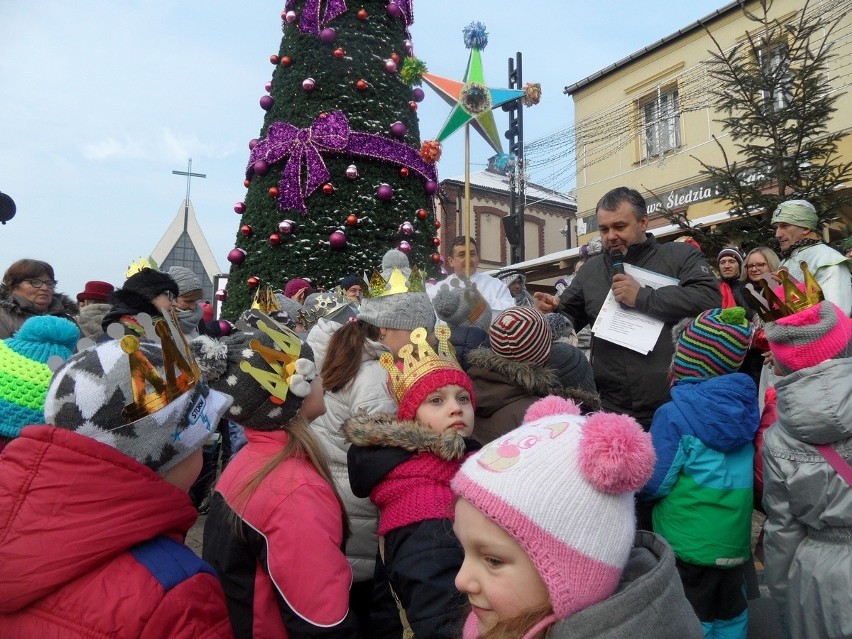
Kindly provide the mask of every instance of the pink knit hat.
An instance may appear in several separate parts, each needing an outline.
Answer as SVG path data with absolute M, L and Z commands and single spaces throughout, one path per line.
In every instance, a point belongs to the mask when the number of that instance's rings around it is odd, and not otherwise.
M 303 289 L 311 289 L 311 282 L 305 278 L 293 278 L 287 282 L 284 290 L 284 294 L 287 298 L 291 297 Z
M 601 413 L 583 417 L 577 404 L 551 395 L 530 406 L 521 426 L 483 448 L 465 462 L 451 484 L 456 494 L 468 501 L 512 536 L 527 553 L 547 587 L 555 619 L 562 619 L 606 599 L 615 591 L 627 562 L 635 537 L 634 492 L 645 484 L 653 472 L 655 456 L 650 436 L 629 416 Z
M 786 374 L 816 365 L 827 360 L 852 356 L 852 319 L 848 318 L 839 307 L 828 301 L 824 301 L 791 315 L 782 317 L 765 325 L 765 334 L 774 357 L 782 371 Z

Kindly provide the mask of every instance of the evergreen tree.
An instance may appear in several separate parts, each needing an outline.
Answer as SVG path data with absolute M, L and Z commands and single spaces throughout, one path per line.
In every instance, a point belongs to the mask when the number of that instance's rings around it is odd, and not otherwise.
M 261 105 L 266 111 L 259 138 L 252 141 L 246 176 L 247 195 L 234 209 L 242 213 L 230 270 L 224 316 L 232 320 L 250 306 L 257 285 L 280 289 L 292 277 L 309 277 L 319 286 L 332 288 L 346 275 L 368 273 L 380 266 L 383 253 L 407 241 L 411 265 L 436 268 L 436 226 L 431 195 L 437 188 L 434 159 L 425 146 L 422 159 L 416 107 L 424 92 L 418 87 L 424 68 L 413 56 L 409 30 L 413 0 L 367 0 L 347 6 L 345 0 L 288 0 L 282 16 L 283 37 L 278 54 L 269 59 L 276 66 Z
M 770 221 L 771 215 L 779 203 L 789 199 L 806 199 L 813 203 L 823 224 L 836 219 L 840 210 L 850 202 L 850 197 L 837 192 L 838 187 L 852 177 L 852 163 L 842 161 L 837 152 L 837 141 L 847 133 L 831 131 L 829 124 L 841 93 L 833 90 L 829 73 L 835 30 L 844 16 L 849 1 L 824 2 L 811 7 L 809 2 L 790 19 L 770 18 L 772 0 L 758 0 L 754 10 L 747 9 L 747 2 L 741 2 L 743 13 L 754 25 L 743 40 L 726 50 L 708 30 L 716 49 L 711 54 L 708 72 L 713 81 L 710 88 L 714 107 L 722 116 L 719 120 L 733 147 L 727 147 L 714 137 L 723 157 L 724 165 L 714 166 L 698 160 L 703 168 L 702 173 L 712 179 L 720 200 L 727 204 L 735 219 L 711 231 L 690 227 L 691 233 L 710 256 L 727 244 L 740 244 L 746 250 L 761 245 L 777 247 Z M 669 212 L 669 219 L 688 229 L 688 223 Z

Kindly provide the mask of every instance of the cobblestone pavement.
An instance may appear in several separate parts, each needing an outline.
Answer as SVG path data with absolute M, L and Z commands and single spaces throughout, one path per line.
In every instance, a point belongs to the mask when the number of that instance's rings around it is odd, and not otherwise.
M 202 548 L 204 523 L 206 520 L 206 515 L 199 515 L 198 519 L 195 525 L 188 531 L 186 539 L 186 545 L 190 547 L 198 556 L 201 556 Z

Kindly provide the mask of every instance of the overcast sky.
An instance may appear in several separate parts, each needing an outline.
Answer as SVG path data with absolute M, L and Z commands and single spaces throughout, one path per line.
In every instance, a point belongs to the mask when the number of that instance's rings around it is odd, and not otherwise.
M 250 139 L 258 135 L 264 113 L 257 104 L 273 71 L 267 57 L 280 49 L 282 0 L 121 0 L 95 0 L 20 2 L 0 0 L 0 190 L 16 200 L 17 216 L 0 229 L 0 274 L 14 260 L 24 257 L 44 259 L 54 266 L 61 291 L 74 296 L 89 279 L 104 279 L 120 286 L 128 263 L 150 253 L 182 205 L 187 182 L 171 170 L 186 170 L 187 158 L 193 157 L 193 171 L 208 175 L 192 182 L 191 202 L 222 270 L 240 224 L 232 205 L 244 197 L 243 176 Z M 663 1 L 488 0 L 414 1 L 414 50 L 432 73 L 461 80 L 468 60 L 461 29 L 475 19 L 485 23 L 490 41 L 483 54 L 487 83 L 494 87 L 507 87 L 507 59 L 522 51 L 524 80 L 542 82 L 542 104 L 524 112 L 527 144 L 573 124 L 572 100 L 561 89 L 722 7 L 725 0 Z M 450 110 L 429 88 L 419 111 L 423 139 L 435 137 Z M 463 132 L 446 141 L 438 172 L 442 179 L 463 174 Z M 481 170 L 492 151 L 473 131 L 472 170 Z M 507 115 L 498 109 L 495 113 L 499 130 L 507 128 Z

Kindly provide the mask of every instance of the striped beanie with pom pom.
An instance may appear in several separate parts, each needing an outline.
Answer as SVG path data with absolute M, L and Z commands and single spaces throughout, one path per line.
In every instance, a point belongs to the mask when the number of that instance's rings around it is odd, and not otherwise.
M 672 331 L 675 348 L 671 369 L 672 379 L 694 378 L 703 379 L 736 372 L 740 367 L 752 342 L 753 328 L 746 319 L 746 312 L 741 306 L 723 309 L 718 308 L 705 311 L 692 320 L 683 320 L 674 327 Z
M 783 373 L 787 374 L 819 364 L 826 360 L 844 358 L 852 356 L 852 319 L 848 318 L 838 306 L 827 300 L 799 312 L 766 324 L 765 334 L 776 362 Z
M 616 589 L 628 560 L 635 536 L 634 492 L 643 486 L 652 474 L 656 457 L 650 437 L 630 416 L 602 413 L 582 417 L 576 405 L 568 400 L 551 396 L 538 401 L 529 408 L 521 426 L 483 448 L 466 461 L 452 482 L 453 491 L 488 517 L 515 539 L 532 561 L 547 588 L 553 613 L 549 620 L 562 619 L 608 598 Z

